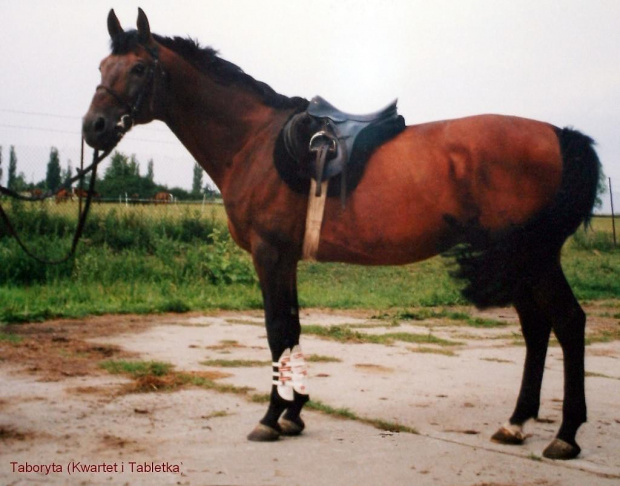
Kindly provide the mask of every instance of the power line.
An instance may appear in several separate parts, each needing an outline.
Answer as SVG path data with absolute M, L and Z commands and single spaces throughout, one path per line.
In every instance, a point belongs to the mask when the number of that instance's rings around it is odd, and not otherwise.
M 30 116 L 38 116 L 61 119 L 82 120 L 82 117 L 73 115 L 68 115 L 56 114 L 41 112 L 26 111 L 4 108 L 0 108 L 0 112 L 14 114 Z M 144 127 L 143 130 L 148 131 L 161 133 L 166 132 L 166 130 L 153 127 Z
M 6 109 L 0 108 L 0 112 L 15 114 L 34 116 L 40 116 L 57 118 L 68 119 L 80 119 L 80 117 L 67 115 L 52 114 L 48 113 L 37 112 L 23 111 L 10 109 Z
M 41 131 L 57 133 L 63 133 L 68 134 L 75 135 L 79 132 L 74 131 L 64 130 L 49 128 L 29 126 L 18 125 L 6 124 L 0 123 L 0 127 L 7 128 L 19 129 L 24 130 Z
M 68 134 L 74 135 L 81 136 L 81 131 L 71 130 L 65 130 L 42 127 L 29 126 L 8 124 L 0 123 L 0 128 L 6 128 L 24 130 L 37 131 Z M 131 137 L 131 141 L 135 141 L 149 143 L 155 143 L 162 144 L 175 145 L 176 142 L 161 140 L 149 139 L 145 139 L 141 138 Z

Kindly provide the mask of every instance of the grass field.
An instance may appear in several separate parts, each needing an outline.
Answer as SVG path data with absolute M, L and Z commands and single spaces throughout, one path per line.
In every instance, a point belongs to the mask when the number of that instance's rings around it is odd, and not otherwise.
M 220 205 L 167 205 L 129 206 L 122 204 L 94 204 L 77 258 L 60 266 L 42 265 L 25 256 L 10 237 L 0 232 L 0 321 L 10 322 L 111 313 L 148 313 L 202 311 L 214 309 L 252 309 L 262 307 L 261 297 L 249 256 L 233 245 L 226 230 L 224 208 Z M 459 284 L 449 277 L 446 258 L 437 257 L 417 264 L 394 267 L 368 267 L 339 264 L 301 263 L 299 267 L 299 289 L 301 306 L 308 307 L 383 309 L 404 309 L 415 307 L 466 305 L 459 292 Z M 580 300 L 620 300 L 620 250 L 613 245 L 611 218 L 593 218 L 591 231 L 580 230 L 565 246 L 563 253 L 564 269 Z M 76 203 L 66 203 L 75 205 L 72 216 L 60 216 L 55 208 L 18 209 L 14 212 L 19 230 L 33 250 L 50 258 L 57 258 L 67 250 L 75 223 Z
M 172 203 L 160 204 L 149 203 L 143 204 L 117 203 L 98 203 L 94 202 L 91 206 L 90 214 L 104 216 L 113 211 L 119 214 L 131 214 L 138 215 L 143 218 L 151 219 L 172 218 L 182 218 L 187 211 L 196 211 L 206 218 L 213 218 L 223 223 L 226 223 L 226 215 L 223 204 L 220 202 L 181 201 Z M 60 204 L 49 201 L 47 208 L 50 212 L 73 215 L 77 214 L 79 202 L 76 200 Z

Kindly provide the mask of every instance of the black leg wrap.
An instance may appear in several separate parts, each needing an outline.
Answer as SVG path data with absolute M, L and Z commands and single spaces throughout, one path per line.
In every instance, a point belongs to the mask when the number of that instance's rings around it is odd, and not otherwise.
M 284 416 L 287 420 L 295 421 L 300 418 L 301 411 L 303 407 L 309 400 L 309 396 L 300 394 L 295 391 L 294 394 L 294 400 L 288 407 L 286 412 Z
M 309 395 L 300 394 L 294 391 L 294 400 L 288 407 L 286 413 L 286 418 L 291 419 L 295 417 L 299 417 L 300 414 L 303 407 L 309 400 Z
M 280 424 L 283 434 L 293 436 L 301 434 L 305 427 L 305 423 L 300 416 L 302 408 L 309 400 L 309 395 L 298 394 L 295 390 L 294 395 L 294 400 L 288 408 L 280 421 Z
M 278 425 L 278 421 L 283 412 L 296 402 L 288 401 L 282 398 L 278 393 L 276 385 L 272 385 L 270 399 L 270 403 L 266 414 L 260 422 L 262 424 L 280 431 L 280 426 Z

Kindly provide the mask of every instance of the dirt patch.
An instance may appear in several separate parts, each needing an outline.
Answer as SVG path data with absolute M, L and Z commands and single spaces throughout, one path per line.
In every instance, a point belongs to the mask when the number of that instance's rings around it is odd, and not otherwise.
M 83 320 L 58 320 L 39 323 L 5 325 L 2 330 L 5 335 L 14 336 L 20 338 L 9 341 L 0 342 L 1 361 L 16 364 L 32 373 L 36 373 L 42 381 L 53 381 L 63 379 L 64 377 L 87 376 L 99 373 L 98 362 L 104 359 L 114 357 L 130 357 L 134 354 L 122 350 L 119 346 L 89 343 L 87 340 L 94 337 L 109 336 L 130 330 L 140 332 L 157 321 L 129 316 L 121 318 L 114 316 L 102 316 Z
M 10 426 L 0 426 L 0 440 L 5 444 L 12 441 L 21 441 L 32 440 L 35 438 L 35 434 L 29 431 L 22 431 Z
M 314 405 L 303 414 L 308 427 L 301 437 L 283 439 L 274 444 L 254 444 L 244 438 L 265 412 L 271 372 L 264 329 L 255 325 L 259 312 L 152 316 L 104 316 L 91 319 L 5 326 L 2 331 L 11 338 L 0 341 L 0 484 L 68 484 L 217 484 L 256 485 L 324 484 L 513 485 L 613 485 L 620 479 L 620 418 L 617 414 L 620 344 L 615 336 L 619 321 L 599 306 L 588 322 L 587 381 L 590 422 L 580 430 L 581 458 L 565 464 L 541 459 L 541 452 L 560 426 L 563 378 L 561 350 L 556 346 L 549 351 L 540 415 L 546 418 L 527 425 L 528 439 L 522 448 L 492 444 L 488 438 L 513 410 L 520 381 L 524 350 L 513 338 L 519 334 L 515 313 L 504 308 L 479 315 L 471 309 L 458 309 L 475 317 L 504 320 L 507 324 L 500 329 L 473 329 L 449 354 L 413 352 L 409 342 L 343 342 L 312 336 L 302 338 L 303 350 L 316 358 L 310 360 L 309 383 Z M 464 322 L 411 321 L 386 318 L 384 326 L 372 311 L 341 312 L 303 311 L 303 325 L 335 326 L 354 323 L 357 331 L 374 335 L 394 333 L 429 333 L 448 339 L 464 331 Z M 172 367 L 158 374 L 109 373 L 101 363 L 124 362 L 167 363 Z M 95 467 L 117 463 L 118 470 L 67 475 L 72 461 Z M 62 465 L 63 473 L 18 472 L 33 463 Z M 235 368 L 205 369 L 204 363 L 220 363 L 223 352 Z M 265 366 L 240 366 L 263 361 Z

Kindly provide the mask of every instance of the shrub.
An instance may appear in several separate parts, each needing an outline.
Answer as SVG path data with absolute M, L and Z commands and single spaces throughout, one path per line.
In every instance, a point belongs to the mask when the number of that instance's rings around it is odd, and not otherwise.
M 113 285 L 115 281 L 172 282 L 181 283 L 189 279 L 200 280 L 213 284 L 252 283 L 256 281 L 250 260 L 232 241 L 224 224 L 213 216 L 204 217 L 199 210 L 153 207 L 141 208 L 120 206 L 90 214 L 75 258 L 59 266 L 49 266 L 27 257 L 8 233 L 0 228 L 0 283 L 19 285 L 52 282 L 56 280 L 71 279 L 80 282 Z M 75 231 L 77 218 L 58 214 L 44 206 L 36 207 L 20 203 L 11 205 L 10 217 L 19 235 L 33 253 L 45 259 L 60 259 L 68 253 Z M 183 308 L 179 302 L 170 302 L 170 308 Z

